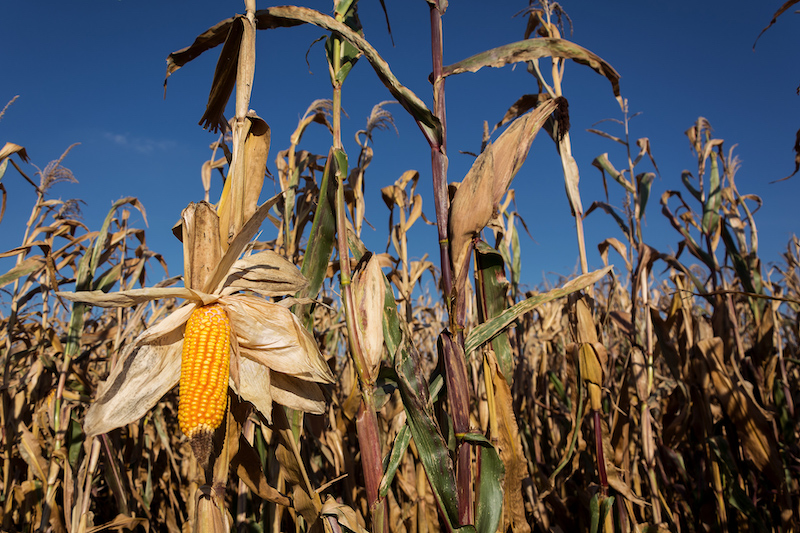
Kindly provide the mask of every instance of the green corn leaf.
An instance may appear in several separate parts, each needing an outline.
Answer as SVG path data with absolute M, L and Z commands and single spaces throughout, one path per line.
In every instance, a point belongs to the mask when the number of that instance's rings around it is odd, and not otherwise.
M 730 233 L 726 224 L 722 225 L 722 238 L 726 247 L 726 251 L 732 261 L 734 268 L 742 283 L 743 288 L 747 292 L 756 293 L 760 293 L 760 290 L 757 290 L 753 282 L 750 270 L 747 263 L 740 253 Z
M 24 259 L 20 264 L 13 267 L 7 272 L 0 277 L 0 287 L 4 286 L 22 277 L 45 267 L 45 260 L 43 256 L 32 256 Z
M 505 310 L 509 283 L 506 278 L 504 261 L 500 253 L 483 241 L 479 241 L 476 246 L 476 290 L 478 294 L 478 305 L 485 320 L 499 315 Z M 510 385 L 512 381 L 514 371 L 513 354 L 507 332 L 502 331 L 492 341 L 492 347 L 496 355 L 501 371 Z
M 538 294 L 530 297 L 505 310 L 499 315 L 483 323 L 472 330 L 465 341 L 465 352 L 468 354 L 506 329 L 518 318 L 524 314 L 531 311 L 541 304 L 566 296 L 572 293 L 583 289 L 595 283 L 612 270 L 613 264 L 602 269 L 582 275 L 568 282 L 562 287 L 554 289 L 543 294 Z
M 599 533 L 600 516 L 599 493 L 595 493 L 592 497 L 590 501 L 590 533 Z
M 308 280 L 308 284 L 298 297 L 316 297 L 320 290 L 324 281 L 327 268 L 335 243 L 335 196 L 336 186 L 334 176 L 336 172 L 336 159 L 331 148 L 322 178 L 319 197 L 306 250 L 301 267 L 301 273 Z
M 449 531 L 457 531 L 455 526 L 458 522 L 458 502 L 454 467 L 447 444 L 430 409 L 427 383 L 422 373 L 420 357 L 413 346 L 405 344 L 396 356 L 396 368 L 402 401 L 407 415 L 407 421 L 424 468 L 433 491 L 437 505 Z M 475 528 L 460 528 L 465 533 Z
M 361 54 L 359 50 L 347 40 L 343 40 L 337 32 L 327 38 L 325 46 L 328 63 L 332 67 L 336 64 L 334 55 L 338 52 L 339 56 L 339 69 L 334 73 L 332 68 L 331 73 L 335 75 L 335 79 L 331 80 L 334 86 L 341 85 L 344 81 Z M 335 10 L 338 15 L 342 17 L 341 21 L 355 32 L 363 37 L 363 33 L 361 25 L 357 15 L 356 7 L 356 3 L 351 0 L 342 2 L 337 5 Z
M 356 4 L 356 0 L 340 0 L 335 3 L 334 12 L 339 15 L 345 16 Z
M 379 487 L 379 494 L 380 498 L 384 498 L 388 493 L 400 463 L 405 454 L 411 439 L 412 435 L 408 425 L 404 424 L 398 432 L 393 445 L 384 474 Z
M 683 171 L 681 175 L 681 179 L 683 184 L 686 189 L 688 189 L 694 198 L 701 202 L 703 201 L 703 196 L 701 192 L 692 185 L 691 180 L 693 177 L 691 173 L 687 171 Z
M 718 228 L 720 215 L 719 213 L 722 199 L 722 195 L 721 182 L 719 172 L 719 166 L 716 153 L 711 152 L 711 167 L 709 179 L 709 185 L 708 196 L 703 206 L 702 228 L 704 233 L 712 236 L 716 234 Z
M 435 146 L 440 146 L 442 142 L 442 127 L 439 121 L 416 94 L 400 83 L 391 70 L 388 63 L 378 53 L 373 46 L 360 35 L 345 24 L 319 12 L 308 8 L 293 6 L 278 6 L 256 11 L 256 17 L 260 27 L 276 27 L 297 22 L 310 23 L 331 31 L 335 31 L 360 51 L 369 62 L 380 80 L 393 96 L 413 117 L 430 143 Z
M 609 174 L 613 179 L 625 188 L 627 192 L 634 194 L 635 190 L 633 184 L 626 179 L 622 173 L 615 169 L 615 168 L 608 158 L 608 154 L 604 153 L 597 157 L 592 161 L 592 165 L 604 172 Z
M 516 298 L 517 288 L 521 279 L 521 257 L 520 248 L 519 233 L 516 227 L 513 223 L 510 223 L 511 243 L 512 260 L 511 265 L 511 269 L 512 296 Z
M 638 209 L 637 216 L 640 221 L 644 215 L 646 206 L 649 199 L 652 184 L 655 178 L 655 173 L 649 172 L 638 174 L 636 178 L 638 190 Z
M 503 507 L 503 482 L 505 474 L 505 468 L 496 448 L 487 441 L 481 447 L 481 458 L 477 481 L 478 502 L 476 507 L 475 524 L 476 533 L 492 533 L 496 531 L 502 517 Z
M 546 375 L 553 386 L 555 391 L 559 398 L 567 407 L 567 408 L 571 408 L 571 400 L 567 397 L 565 388 L 562 382 L 558 377 L 552 370 L 548 370 Z
M 99 290 L 107 293 L 113 286 L 119 278 L 122 268 L 122 263 L 120 262 L 105 272 L 93 282 L 92 290 Z
M 113 204 L 107 215 L 99 232 L 98 238 L 95 242 L 91 251 L 91 259 L 87 270 L 83 271 L 84 277 L 79 274 L 76 278 L 76 291 L 88 290 L 91 284 L 101 256 L 105 248 L 108 237 L 108 229 L 115 214 L 117 209 L 126 204 L 129 204 L 139 210 L 143 217 L 146 225 L 146 213 L 143 206 L 137 198 L 133 197 L 127 197 L 118 200 Z
M 609 514 L 613 510 L 614 496 L 608 496 L 603 499 L 600 506 L 600 517 L 601 523 L 605 524 Z M 604 533 L 614 533 L 613 530 L 608 531 L 604 527 Z

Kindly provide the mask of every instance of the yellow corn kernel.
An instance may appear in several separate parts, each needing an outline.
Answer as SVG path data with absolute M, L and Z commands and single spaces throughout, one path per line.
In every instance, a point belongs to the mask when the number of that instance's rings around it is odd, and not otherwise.
M 204 433 L 210 436 L 222 421 L 226 407 L 229 378 L 230 344 L 231 329 L 229 320 L 223 306 L 217 303 L 197 308 L 191 315 L 185 326 L 181 366 L 179 408 L 178 416 L 181 429 L 185 435 L 192 438 L 199 433 Z

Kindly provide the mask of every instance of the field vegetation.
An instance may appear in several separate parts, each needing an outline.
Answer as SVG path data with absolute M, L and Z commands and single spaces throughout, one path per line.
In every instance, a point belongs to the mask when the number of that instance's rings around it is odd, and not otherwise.
M 650 197 L 658 167 L 646 137 L 634 138 L 616 70 L 598 55 L 562 37 L 569 19 L 558 3 L 542 0 L 527 7 L 527 29 L 521 40 L 445 66 L 442 62 L 444 0 L 429 0 L 433 65 L 431 107 L 402 83 L 365 37 L 354 0 L 338 0 L 331 15 L 292 5 L 255 10 L 255 0 L 245 0 L 245 13 L 220 22 L 168 57 L 168 77 L 201 54 L 221 49 L 202 125 L 220 135 L 203 169 L 205 201 L 188 203 L 173 231 L 184 252 L 183 275 L 147 285 L 147 273 L 167 266 L 130 220 L 134 210 L 146 220 L 146 209 L 134 196 L 116 201 L 100 228 L 89 228 L 77 217 L 79 202 L 51 198 L 52 185 L 77 179 L 68 168 L 69 151 L 40 169 L 29 162 L 25 148 L 8 142 L 0 152 L 1 204 L 36 195 L 20 244 L 0 255 L 15 262 L 0 278 L 1 437 L 0 527 L 4 531 L 231 531 L 516 532 L 797 531 L 800 526 L 800 240 L 793 237 L 777 267 L 766 270 L 759 255 L 756 216 L 761 200 L 736 186 L 737 158 L 702 116 L 685 131 L 693 155 L 676 189 Z M 520 216 L 515 210 L 513 182 L 537 134 L 556 144 L 576 231 L 574 244 L 581 271 L 551 286 L 522 291 Z M 307 24 L 326 30 L 331 99 L 296 104 L 306 110 L 290 139 L 271 139 L 270 126 L 250 108 L 257 33 Z M 491 132 L 466 176 L 449 176 L 444 78 L 516 63 L 528 69 L 540 90 L 522 95 Z M 378 101 L 361 132 L 342 132 L 342 97 L 351 68 L 372 68 L 394 101 L 413 117 L 431 148 L 431 173 L 398 168 L 396 182 L 380 190 L 385 206 L 366 205 L 373 133 L 395 126 L 385 101 Z M 620 103 L 620 117 L 594 132 L 608 140 L 609 150 L 583 169 L 572 156 L 563 64 L 572 60 L 598 73 L 597 83 Z M 198 309 L 225 317 L 221 349 L 205 348 L 186 324 Z M 675 232 L 677 254 L 664 253 L 648 244 L 646 213 L 666 218 Z M 437 227 L 436 258 L 409 256 L 409 229 L 428 220 Z M 367 212 L 372 221 L 388 216 L 387 249 L 368 250 L 361 238 Z M 584 241 L 586 217 L 612 217 L 620 230 L 597 244 Z M 608 193 L 604 199 L 581 199 L 579 173 L 602 173 Z M 330 150 L 321 154 L 304 149 L 303 134 L 312 127 L 330 132 Z M 258 204 L 270 157 L 281 194 Z M 595 245 L 607 267 L 591 272 L 585 255 Z M 432 178 L 433 205 L 422 205 L 422 175 Z M 222 379 L 221 395 L 202 394 L 212 374 Z M 192 374 L 186 362 L 203 356 L 208 369 Z M 356 135 L 360 151 L 347 154 L 341 139 Z M 211 198 L 211 180 L 223 178 L 221 198 Z M 192 423 L 217 409 L 222 422 Z

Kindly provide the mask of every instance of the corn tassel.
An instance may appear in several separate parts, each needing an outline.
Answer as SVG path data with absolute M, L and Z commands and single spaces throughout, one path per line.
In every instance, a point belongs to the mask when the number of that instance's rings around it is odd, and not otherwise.
M 212 449 L 212 439 L 214 431 L 222 422 L 226 407 L 229 376 L 230 348 L 230 339 L 231 329 L 229 320 L 223 306 L 216 304 L 198 307 L 191 315 L 185 327 L 181 366 L 179 411 L 178 416 L 181 429 L 190 439 L 195 456 L 200 464 L 205 468 Z

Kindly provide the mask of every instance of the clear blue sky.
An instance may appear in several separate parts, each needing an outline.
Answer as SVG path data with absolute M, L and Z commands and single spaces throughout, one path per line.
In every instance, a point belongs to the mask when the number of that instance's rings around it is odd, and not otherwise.
M 167 54 L 190 44 L 196 36 L 220 20 L 243 11 L 243 1 L 176 1 L 89 0 L 78 2 L 3 3 L 1 107 L 16 95 L 20 96 L 0 122 L 0 141 L 25 145 L 33 163 L 42 168 L 71 144 L 81 142 L 64 161 L 81 183 L 56 185 L 52 197 L 84 199 L 83 221 L 96 231 L 113 200 L 136 195 L 148 209 L 148 246 L 166 256 L 173 276 L 182 270 L 181 246 L 169 232 L 184 206 L 203 197 L 200 169 L 216 136 L 196 125 L 204 110 L 218 49 L 192 62 L 171 76 L 165 101 L 162 88 Z M 676 249 L 679 239 L 660 213 L 659 197 L 665 189 L 682 189 L 680 171 L 697 167 L 684 133 L 700 115 L 709 119 L 716 133 L 743 161 L 736 181 L 740 193 L 760 195 L 765 207 L 756 215 L 762 260 L 776 262 L 792 234 L 800 233 L 800 178 L 769 185 L 793 171 L 793 146 L 800 116 L 798 52 L 800 19 L 790 10 L 760 40 L 754 53 L 752 43 L 783 1 L 745 1 L 660 2 L 636 0 L 565 0 L 562 4 L 572 18 L 574 33 L 568 38 L 601 56 L 621 73 L 621 89 L 633 112 L 643 113 L 632 122 L 632 137 L 649 137 L 660 171 L 648 209 L 645 240 L 664 253 Z M 275 158 L 311 101 L 331 95 L 322 42 L 307 51 L 323 30 L 309 26 L 258 32 L 256 77 L 251 105 L 273 128 L 269 167 L 275 173 Z M 520 211 L 534 239 L 522 236 L 524 282 L 536 286 L 544 273 L 573 274 L 578 254 L 558 159 L 552 141 L 543 134 L 534 143 L 528 161 L 514 181 Z M 536 82 L 521 65 L 447 78 L 450 181 L 461 181 L 473 158 L 458 151 L 479 151 L 483 120 L 494 124 L 520 95 L 536 92 Z M 393 48 L 378 0 L 360 0 L 359 10 L 366 37 L 390 63 L 398 78 L 431 106 L 428 6 L 423 0 L 385 0 L 393 30 Z M 376 228 L 365 227 L 365 240 L 375 251 L 383 251 L 387 234 L 387 212 L 378 192 L 408 169 L 420 170 L 425 214 L 433 220 L 428 144 L 400 106 L 391 106 L 399 130 L 375 133 L 375 157 L 367 173 L 368 219 Z M 573 150 L 581 172 L 581 191 L 584 207 L 604 197 L 599 171 L 591 166 L 592 158 L 607 151 L 620 168 L 625 157 L 616 144 L 585 132 L 597 120 L 622 117 L 608 81 L 583 66 L 569 62 L 563 90 L 570 102 Z M 526 19 L 513 16 L 528 5 L 526 1 L 452 1 L 444 17 L 445 65 L 523 37 Z M 352 135 L 363 127 L 372 105 L 391 98 L 365 60 L 359 62 L 344 86 L 344 146 L 354 161 L 359 152 Z M 18 245 L 35 196 L 29 185 L 10 167 L 3 179 L 10 201 L 0 232 L 0 250 Z M 595 247 L 604 237 L 622 237 L 612 219 L 598 211 L 586 220 L 590 267 L 602 266 Z M 435 229 L 424 226 L 414 236 L 416 256 L 428 251 L 438 263 Z M 324 155 L 328 142 L 320 128 L 306 148 Z M 304 5 L 329 13 L 332 2 L 310 2 Z M 621 205 L 620 189 L 610 184 L 611 203 Z M 152 268 L 149 283 L 157 282 L 163 273 Z M 264 199 L 276 189 L 266 181 Z

